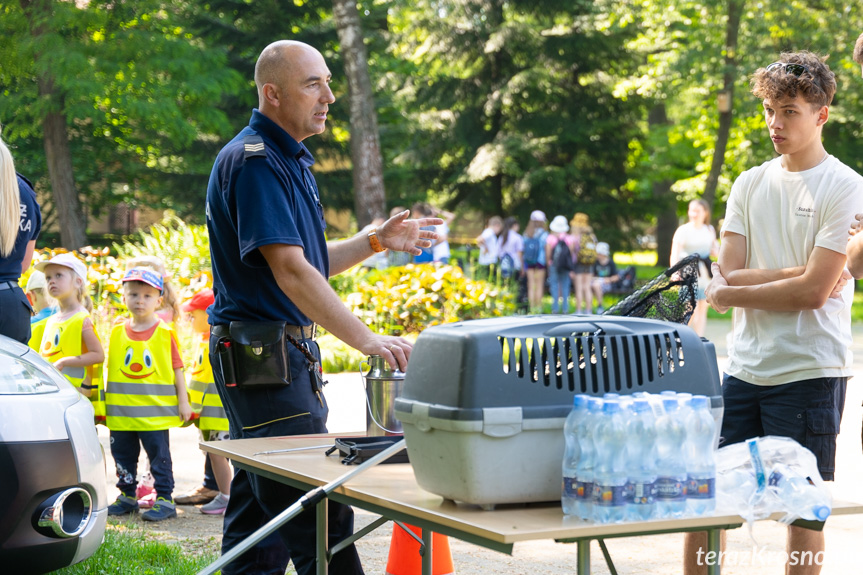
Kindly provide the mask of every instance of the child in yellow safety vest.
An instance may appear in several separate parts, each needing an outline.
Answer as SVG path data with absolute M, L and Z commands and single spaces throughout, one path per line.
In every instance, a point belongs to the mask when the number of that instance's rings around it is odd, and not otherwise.
M 154 506 L 140 516 L 146 521 L 159 521 L 177 516 L 172 494 L 174 483 L 168 430 L 189 420 L 192 414 L 183 375 L 183 365 L 174 331 L 156 315 L 156 310 L 162 305 L 162 275 L 147 268 L 132 268 L 123 277 L 123 300 L 132 317 L 112 327 L 107 364 L 106 405 L 111 451 L 115 461 L 120 495 L 108 509 L 109 515 L 122 515 L 136 512 L 139 506 L 136 495 L 138 459 L 142 445 L 149 459 L 157 497 Z
M 213 289 L 206 288 L 199 291 L 188 301 L 181 306 L 181 310 L 189 316 L 192 329 L 197 336 L 188 385 L 191 406 L 197 417 L 194 423 L 198 425 L 203 441 L 213 441 L 229 439 L 229 423 L 215 384 L 209 357 L 209 343 L 210 329 L 206 310 L 214 301 Z M 204 454 L 208 460 L 219 492 L 215 498 L 200 507 L 201 512 L 207 514 L 224 514 L 230 495 L 230 485 L 233 474 L 230 463 L 225 457 L 212 454 Z M 207 470 L 205 465 L 205 488 Z M 178 504 L 182 500 L 177 498 Z
M 126 272 L 136 267 L 147 268 L 158 273 L 162 278 L 163 285 L 161 294 L 162 302 L 155 314 L 171 328 L 175 328 L 180 315 L 176 292 L 169 278 L 166 267 L 162 259 L 152 255 L 145 254 L 132 257 L 126 261 Z M 155 503 L 156 497 L 149 461 L 145 461 L 140 474 L 136 495 L 140 508 L 150 508 Z M 125 322 L 126 317 L 116 317 L 115 323 Z
M 57 308 L 50 297 L 47 293 L 47 287 L 44 273 L 35 269 L 31 271 L 26 284 L 25 293 L 34 311 L 30 321 L 31 329 L 31 337 L 27 345 L 37 352 L 39 352 L 44 331 L 48 318 L 56 312 Z
M 38 351 L 42 357 L 53 364 L 78 390 L 83 395 L 92 401 L 97 418 L 104 411 L 101 402 L 99 378 L 94 378 L 94 368 L 103 362 L 105 355 L 100 341 L 96 333 L 85 302 L 89 303 L 86 280 L 87 272 L 85 264 L 70 252 L 54 256 L 49 260 L 37 263 L 35 269 L 44 274 L 48 293 L 57 303 L 59 310 L 46 321 Z

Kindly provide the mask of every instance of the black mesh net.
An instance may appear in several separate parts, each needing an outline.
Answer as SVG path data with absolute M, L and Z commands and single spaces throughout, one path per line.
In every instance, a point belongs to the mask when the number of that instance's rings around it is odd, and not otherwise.
M 651 318 L 683 324 L 688 323 L 696 305 L 700 257 L 696 255 L 691 255 L 681 260 L 676 264 L 653 278 L 647 284 L 605 311 L 603 315 Z

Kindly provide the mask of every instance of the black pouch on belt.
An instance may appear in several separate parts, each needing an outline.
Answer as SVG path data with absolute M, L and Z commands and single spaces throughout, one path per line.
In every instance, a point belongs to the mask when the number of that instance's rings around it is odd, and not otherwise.
M 285 322 L 234 322 L 230 323 L 229 329 L 233 352 L 236 381 L 239 387 L 264 386 L 282 386 L 291 384 L 290 363 L 285 334 Z

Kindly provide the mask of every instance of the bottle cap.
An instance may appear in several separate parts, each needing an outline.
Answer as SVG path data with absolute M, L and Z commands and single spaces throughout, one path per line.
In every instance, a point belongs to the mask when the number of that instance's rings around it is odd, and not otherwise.
M 583 408 L 587 406 L 588 401 L 588 397 L 584 394 L 578 394 L 573 397 L 573 408 Z
M 604 401 L 603 410 L 604 413 L 616 413 L 620 412 L 621 407 L 619 401 L 612 399 Z
M 593 412 L 602 410 L 603 401 L 601 398 L 591 397 L 588 401 L 588 409 Z
M 706 396 L 700 395 L 696 395 L 691 398 L 690 405 L 693 409 L 710 408 L 709 398 Z
M 666 412 L 671 411 L 676 411 L 680 406 L 677 397 L 663 397 L 662 402 L 664 408 Z
M 830 515 L 831 513 L 831 508 L 827 506 L 823 505 L 818 505 L 813 507 L 812 511 L 817 520 L 824 522 Z

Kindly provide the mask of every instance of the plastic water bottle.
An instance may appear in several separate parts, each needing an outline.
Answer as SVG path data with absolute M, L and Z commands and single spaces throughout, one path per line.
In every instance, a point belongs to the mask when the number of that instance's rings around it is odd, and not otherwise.
M 656 422 L 648 397 L 639 397 L 634 400 L 630 408 L 631 412 L 627 423 L 628 485 L 627 492 L 628 518 L 633 521 L 648 520 L 656 516 L 655 486 L 656 478 Z
M 829 495 L 810 482 L 807 478 L 801 476 L 782 464 L 775 464 L 768 477 L 768 486 L 785 505 L 786 510 L 806 520 L 825 521 L 831 513 L 831 501 Z
M 657 420 L 657 453 L 658 457 L 656 489 L 657 517 L 674 518 L 684 516 L 686 511 L 687 479 L 687 471 L 684 453 L 686 438 L 686 431 L 683 423 L 680 418 L 680 411 L 678 402 L 676 398 L 665 397 L 662 402 L 665 414 Z
M 594 435 L 595 453 L 595 482 L 597 486 L 597 499 L 594 503 L 594 519 L 600 523 L 613 523 L 622 522 L 626 517 L 626 506 L 625 491 L 627 480 L 626 470 L 627 452 L 627 435 L 626 422 L 619 401 L 615 400 L 608 400 L 604 403 L 602 413 L 598 420 Z
M 588 401 L 588 414 L 579 420 L 576 427 L 581 453 L 576 469 L 577 480 L 576 485 L 576 502 L 577 514 L 581 519 L 589 520 L 593 519 L 594 475 L 595 453 L 593 439 L 595 422 L 602 409 L 603 399 L 591 397 Z
M 714 512 L 716 504 L 716 469 L 714 447 L 715 422 L 710 410 L 709 397 L 697 395 L 692 397 L 689 411 L 685 420 L 687 443 L 687 473 L 688 477 L 687 496 L 687 506 L 689 514 L 702 515 Z
M 580 394 L 573 397 L 573 407 L 564 424 L 565 451 L 562 463 L 562 493 L 561 502 L 564 515 L 577 515 L 576 499 L 577 489 L 577 465 L 581 455 L 581 450 L 577 433 L 577 427 L 579 420 L 584 418 L 587 413 L 588 395 Z

